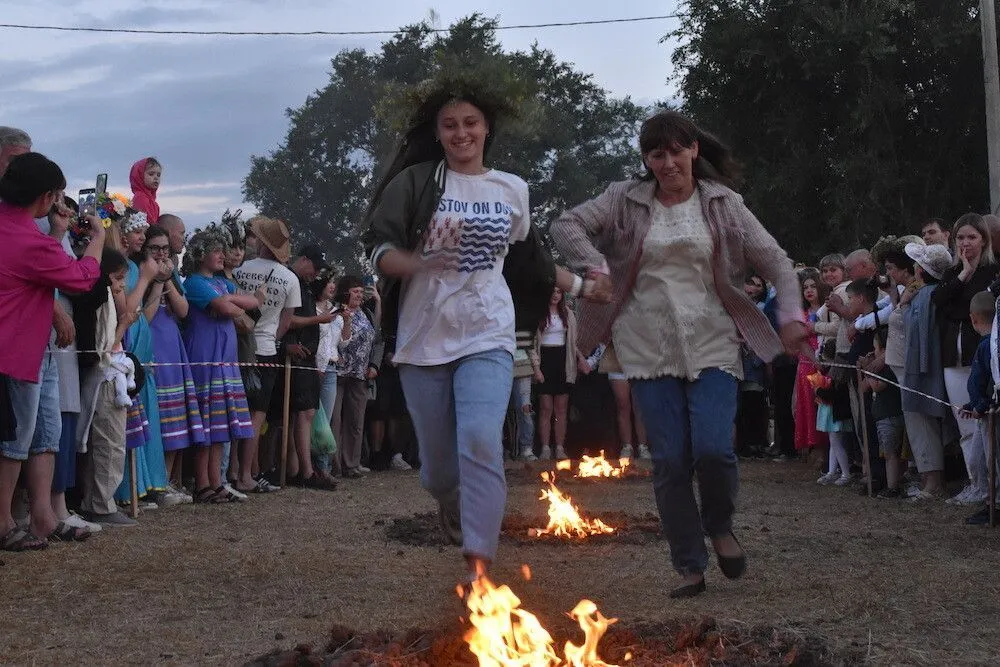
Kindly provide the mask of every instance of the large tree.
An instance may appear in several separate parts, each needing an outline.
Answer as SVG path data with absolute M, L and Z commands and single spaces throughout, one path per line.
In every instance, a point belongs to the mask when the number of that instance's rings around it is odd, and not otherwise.
M 526 51 L 504 52 L 496 37 L 496 21 L 475 15 L 455 23 L 447 33 L 434 33 L 426 22 L 402 29 L 376 52 L 345 50 L 333 59 L 329 85 L 309 96 L 301 107 L 287 111 L 291 124 L 283 144 L 267 156 L 253 156 L 251 169 L 243 184 L 244 196 L 263 212 L 288 220 L 297 241 L 320 241 L 337 261 L 349 269 L 357 267 L 360 255 L 357 228 L 375 181 L 390 157 L 401 128 L 400 108 L 405 100 L 404 90 L 447 69 L 466 68 L 482 72 L 492 85 L 502 85 L 517 93 L 523 113 L 519 120 L 500 129 L 489 159 L 491 165 L 517 174 L 529 182 L 534 220 L 543 228 L 562 210 L 598 193 L 609 181 L 625 178 L 640 167 L 633 142 L 645 110 L 626 99 L 613 99 L 588 76 L 536 45 Z
M 672 36 L 682 41 L 673 56 L 686 111 L 733 146 L 748 171 L 743 192 L 752 207 L 795 257 L 812 261 L 825 252 L 869 245 L 882 233 L 913 233 L 925 217 L 938 216 L 951 220 L 970 210 L 985 212 L 988 206 L 984 96 L 977 0 L 922 2 L 914 0 L 688 0 L 680 27 Z

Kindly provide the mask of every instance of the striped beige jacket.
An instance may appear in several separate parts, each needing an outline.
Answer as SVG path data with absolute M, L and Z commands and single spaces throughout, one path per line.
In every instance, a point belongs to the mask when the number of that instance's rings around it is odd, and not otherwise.
M 610 304 L 582 303 L 578 313 L 578 348 L 586 356 L 600 343 L 609 341 L 613 323 L 632 292 L 646 235 L 649 227 L 656 182 L 632 180 L 611 184 L 603 194 L 565 213 L 550 226 L 550 233 L 560 253 L 572 270 L 585 271 L 607 264 L 613 285 L 613 296 Z M 740 195 L 716 181 L 698 180 L 703 211 L 714 242 L 713 277 L 721 302 L 734 321 L 742 337 L 759 357 L 768 362 L 783 352 L 780 340 L 767 319 L 743 291 L 744 275 L 751 269 L 776 286 L 778 294 L 778 316 L 780 324 L 802 320 L 801 291 L 793 266 L 787 255 L 744 204 Z

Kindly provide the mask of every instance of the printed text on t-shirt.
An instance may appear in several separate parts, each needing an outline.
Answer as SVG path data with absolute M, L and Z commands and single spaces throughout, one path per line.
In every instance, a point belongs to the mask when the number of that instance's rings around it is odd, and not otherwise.
M 438 211 L 434 216 L 424 243 L 423 256 L 438 256 L 447 259 L 457 271 L 465 273 L 494 269 L 497 258 L 503 256 L 509 244 L 513 209 L 510 204 L 502 201 L 463 201 L 444 197 L 439 204 Z

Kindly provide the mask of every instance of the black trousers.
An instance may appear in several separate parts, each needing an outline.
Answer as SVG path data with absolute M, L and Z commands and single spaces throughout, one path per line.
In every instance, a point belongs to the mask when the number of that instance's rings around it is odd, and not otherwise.
M 797 363 L 790 363 L 780 358 L 772 367 L 773 382 L 772 387 L 772 404 L 774 408 L 775 430 L 775 439 L 781 453 L 793 458 L 796 454 L 794 438 L 795 430 L 792 400 L 797 376 Z
M 769 415 L 766 391 L 741 391 L 738 396 L 736 423 L 736 435 L 735 450 L 738 456 L 744 457 L 754 455 L 767 447 Z

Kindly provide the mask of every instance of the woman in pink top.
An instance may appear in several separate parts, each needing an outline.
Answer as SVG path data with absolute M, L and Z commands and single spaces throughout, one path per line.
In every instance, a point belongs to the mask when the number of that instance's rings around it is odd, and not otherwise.
M 34 439 L 35 423 L 42 401 L 54 402 L 51 412 L 59 414 L 58 386 L 54 391 L 43 391 L 39 377 L 46 354 L 55 308 L 55 289 L 81 293 L 91 289 L 100 276 L 100 263 L 105 231 L 96 217 L 88 218 L 92 226 L 90 242 L 81 260 L 70 259 L 56 239 L 40 232 L 33 220 L 46 216 L 58 200 L 60 215 L 54 216 L 53 232 L 64 232 L 71 214 L 60 202 L 66 182 L 59 166 L 38 153 L 27 153 L 13 159 L 0 181 L 0 233 L 5 238 L 0 247 L 0 380 L 6 384 L 17 425 L 14 441 L 0 441 L 0 550 L 16 551 L 45 548 L 47 536 L 55 530 L 57 522 L 51 506 L 50 492 L 59 437 Z M 10 512 L 14 489 L 25 461 L 31 511 L 29 528 L 18 528 Z M 55 449 L 48 449 L 47 443 L 55 443 Z
M 160 208 L 156 198 L 162 174 L 162 166 L 155 157 L 148 157 L 137 161 L 132 166 L 130 172 L 130 183 L 133 194 L 132 208 L 146 213 L 149 225 L 158 223 L 160 215 Z

